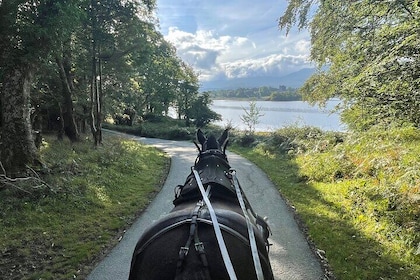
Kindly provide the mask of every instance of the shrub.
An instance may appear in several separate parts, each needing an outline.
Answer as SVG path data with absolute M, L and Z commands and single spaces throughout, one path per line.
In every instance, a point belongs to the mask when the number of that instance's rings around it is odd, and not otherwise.
M 266 140 L 268 149 L 274 153 L 280 153 L 299 154 L 308 151 L 325 151 L 329 148 L 343 142 L 345 137 L 343 133 L 337 132 L 325 132 L 318 128 L 309 126 L 305 127 L 290 126 L 279 129 L 270 134 Z
M 189 140 L 193 138 L 195 134 L 190 131 L 189 129 L 182 127 L 173 127 L 175 128 L 171 128 L 167 133 L 166 139 L 175 140 Z
M 420 135 L 419 130 L 411 127 L 383 129 L 376 128 L 363 132 L 350 133 L 340 145 L 332 145 L 323 150 L 312 149 L 311 151 L 297 155 L 296 161 L 300 168 L 301 175 L 314 182 L 335 182 L 339 180 L 348 179 L 349 184 L 355 183 L 356 187 L 348 189 L 346 197 L 350 202 L 355 218 L 359 215 L 373 217 L 378 224 L 386 225 L 387 233 L 381 233 L 391 235 L 394 231 L 398 231 L 398 239 L 406 243 L 407 248 L 412 248 L 405 253 L 408 258 L 414 257 L 416 249 L 420 241 L 420 224 L 417 220 L 420 216 Z M 358 182 L 364 182 L 361 186 Z

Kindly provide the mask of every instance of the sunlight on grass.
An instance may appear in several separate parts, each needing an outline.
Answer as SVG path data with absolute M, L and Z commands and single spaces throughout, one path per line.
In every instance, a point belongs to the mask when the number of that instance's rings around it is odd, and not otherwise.
M 87 188 L 92 192 L 93 192 L 95 197 L 101 202 L 103 206 L 110 206 L 111 204 L 111 200 L 107 194 L 105 188 L 100 186 L 92 185 L 91 185 Z
M 245 156 L 266 172 L 282 194 L 294 207 L 308 228 L 309 237 L 313 240 L 318 248 L 324 250 L 336 277 L 341 280 L 366 279 L 420 279 L 420 224 L 418 218 L 420 213 L 420 134 L 417 128 L 404 128 L 351 134 L 342 139 L 326 134 L 324 139 L 322 135 L 313 133 L 316 137 L 309 138 L 304 130 L 294 135 L 289 135 L 287 131 L 279 131 L 253 149 L 234 147 L 235 151 Z
M 42 177 L 53 187 L 54 193 L 46 190 L 35 192 L 31 195 L 0 192 L 0 199 L 2 206 L 0 213 L 0 240 L 2 256 L 0 260 L 0 279 L 84 279 L 92 262 L 104 249 L 114 245 L 120 236 L 122 231 L 130 225 L 139 213 L 143 211 L 153 196 L 160 189 L 168 170 L 169 160 L 161 151 L 138 143 L 104 135 L 104 144 L 94 149 L 90 141 L 86 142 L 71 143 L 67 140 L 58 141 L 51 137 L 46 140 L 42 150 L 42 158 L 50 170 Z

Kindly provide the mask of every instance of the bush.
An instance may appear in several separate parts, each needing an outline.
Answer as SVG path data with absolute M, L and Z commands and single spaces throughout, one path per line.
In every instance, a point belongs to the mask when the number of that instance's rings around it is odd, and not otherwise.
M 106 129 L 109 129 L 117 131 L 134 135 L 139 136 L 143 135 L 142 134 L 142 131 L 143 129 L 141 125 L 134 126 L 122 125 L 115 125 L 107 123 L 103 123 L 102 127 Z
M 243 147 L 249 147 L 253 146 L 254 142 L 255 142 L 256 138 L 253 134 L 243 134 L 243 135 L 239 137 L 239 144 Z
M 305 127 L 289 126 L 277 130 L 269 135 L 269 137 L 264 140 L 265 144 L 261 145 L 268 151 L 272 153 L 277 153 L 300 154 L 304 152 L 315 150 L 316 151 L 323 151 L 328 149 L 328 147 L 332 147 L 344 141 L 345 135 L 339 132 L 327 132 L 315 127 Z
M 348 184 L 353 184 L 357 187 L 349 188 L 345 196 L 350 202 L 354 216 L 372 217 L 378 224 L 387 225 L 389 237 L 392 231 L 398 231 L 398 239 L 405 243 L 406 248 L 412 248 L 405 253 L 407 258 L 415 258 L 417 247 L 420 243 L 420 224 L 418 220 L 420 216 L 420 134 L 419 130 L 411 127 L 383 129 L 374 128 L 365 132 L 350 133 L 346 139 L 339 145 L 332 145 L 323 150 L 313 149 L 309 152 L 297 156 L 296 161 L 300 169 L 301 175 L 313 182 L 332 183 L 338 183 L 338 181 L 347 180 Z
M 169 121 L 169 117 L 155 114 L 151 113 L 150 113 L 143 115 L 143 120 L 146 121 L 154 123 L 166 122 Z
M 167 132 L 167 137 L 166 135 L 165 139 L 176 140 L 189 140 L 193 138 L 195 134 L 186 128 L 182 127 L 174 127 Z
M 337 154 L 313 152 L 314 153 L 307 153 L 299 155 L 296 159 L 296 161 L 301 168 L 300 175 L 308 180 L 320 182 L 334 182 L 338 180 L 347 179 L 351 177 L 354 172 L 355 168 L 354 164 L 345 159 L 343 155 Z

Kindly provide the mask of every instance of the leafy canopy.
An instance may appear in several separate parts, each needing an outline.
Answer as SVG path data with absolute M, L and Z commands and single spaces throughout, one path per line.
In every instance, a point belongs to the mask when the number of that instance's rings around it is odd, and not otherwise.
M 419 85 L 420 63 L 420 9 L 418 0 L 374 0 L 340 1 L 326 0 L 322 1 L 310 0 L 291 0 L 284 14 L 279 20 L 279 27 L 289 32 L 293 25 L 297 24 L 300 29 L 309 28 L 311 36 L 312 47 L 310 57 L 318 66 L 319 71 L 307 81 L 301 90 L 306 100 L 315 103 L 323 103 L 330 98 L 337 97 L 343 100 L 344 118 L 351 128 L 365 128 L 373 125 L 395 123 L 410 123 L 420 127 L 420 98 Z

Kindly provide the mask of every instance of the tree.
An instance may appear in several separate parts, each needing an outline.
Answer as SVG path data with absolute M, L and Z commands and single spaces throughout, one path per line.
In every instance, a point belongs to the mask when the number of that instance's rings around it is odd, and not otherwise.
M 0 148 L 0 159 L 6 171 L 12 174 L 17 174 L 23 172 L 28 164 L 39 163 L 39 159 L 33 136 L 30 112 L 31 114 L 30 93 L 33 80 L 36 70 L 36 66 L 49 50 L 53 47 L 55 42 L 61 34 L 61 30 L 68 27 L 65 22 L 59 25 L 60 19 L 66 12 L 66 1 L 52 1 L 44 0 L 32 4 L 25 1 L 0 1 L 0 65 L 2 126 Z
M 59 137 L 62 138 L 61 134 L 63 131 L 72 142 L 78 141 L 80 138 L 79 132 L 76 123 L 74 113 L 73 97 L 76 90 L 74 79 L 75 81 L 74 69 L 72 69 L 73 63 L 73 50 L 75 43 L 74 35 L 76 30 L 80 32 L 81 22 L 81 15 L 83 11 L 76 6 L 73 10 L 78 12 L 73 20 L 76 22 L 74 28 L 62 36 L 62 40 L 55 51 L 55 59 L 61 83 L 61 92 L 62 96 L 59 108 L 60 108 L 61 131 Z
M 188 119 L 192 119 L 194 123 L 197 128 L 201 128 L 213 121 L 217 120 L 221 120 L 221 116 L 217 113 L 211 110 L 208 106 L 212 103 L 208 93 L 206 92 L 196 98 L 191 103 L 191 105 L 187 111 Z
M 193 105 L 194 100 L 196 100 L 198 93 L 199 86 L 198 83 L 198 77 L 195 73 L 192 67 L 186 64 L 187 63 L 180 62 L 180 68 L 178 80 L 178 93 L 175 102 L 175 106 L 177 109 L 179 120 L 184 116 L 187 127 L 190 125 L 191 112 Z
M 104 86 L 106 82 L 104 79 L 104 71 L 107 63 L 122 59 L 127 55 L 135 50 L 139 46 L 138 42 L 133 43 L 133 40 L 127 40 L 131 45 L 125 44 L 127 37 L 130 33 L 126 30 L 132 30 L 130 25 L 138 26 L 139 20 L 139 16 L 150 16 L 152 11 L 155 6 L 155 1 L 144 1 L 140 2 L 134 1 L 121 1 L 109 0 L 99 1 L 91 0 L 88 13 L 90 30 L 90 48 L 91 63 L 90 86 L 90 99 L 91 131 L 94 138 L 95 145 L 101 144 L 102 140 L 101 126 L 104 115 L 103 109 L 104 105 Z M 136 39 L 136 35 L 131 37 Z
M 420 94 L 419 87 L 420 61 L 420 27 L 418 23 L 420 18 L 420 8 L 417 1 L 404 0 L 392 1 L 369 0 L 353 1 L 337 1 L 291 0 L 285 13 L 279 20 L 279 26 L 289 31 L 292 26 L 297 23 L 299 28 L 309 27 L 312 41 L 311 58 L 318 66 L 319 72 L 310 78 L 301 90 L 306 100 L 322 103 L 332 97 L 338 97 L 343 100 L 345 111 L 343 115 L 352 128 L 363 128 L 383 122 L 408 122 L 420 127 Z
M 88 107 L 87 103 L 91 101 L 92 131 L 97 145 L 101 140 L 100 128 L 103 117 L 105 90 L 110 90 L 116 84 L 123 85 L 122 76 L 116 75 L 116 67 L 123 65 L 119 61 L 127 61 L 127 56 L 135 51 L 145 42 L 141 26 L 152 25 L 153 18 L 152 13 L 156 2 L 152 0 L 137 1 L 133 0 L 123 1 L 106 0 L 102 1 L 80 0 L 48 0 L 28 1 L 18 0 L 16 1 L 0 1 L 0 83 L 1 97 L 0 101 L 1 111 L 0 162 L 7 173 L 16 174 L 25 170 L 26 165 L 39 162 L 38 153 L 34 141 L 31 120 L 31 112 L 39 113 L 41 105 L 46 107 L 50 118 L 50 112 L 56 112 L 61 118 L 61 126 L 72 141 L 78 140 L 78 132 L 75 123 L 75 112 L 86 116 Z M 32 97 L 30 92 L 34 88 L 38 91 Z M 39 68 L 49 72 L 36 72 Z M 31 104 L 30 100 L 40 103 Z M 55 68 L 50 65 L 55 64 Z
M 130 9 L 124 13 L 120 12 L 116 16 L 110 17 L 113 19 L 112 28 L 105 28 L 108 23 L 100 23 L 101 28 L 97 31 L 98 40 L 87 40 L 91 44 L 95 41 L 101 45 L 101 54 L 97 54 L 97 60 L 101 61 L 101 75 L 96 74 L 98 83 L 92 80 L 89 89 L 95 91 L 95 87 L 102 90 L 102 114 L 117 117 L 120 123 L 126 123 L 120 118 L 128 111 L 135 113 L 139 116 L 146 117 L 153 115 L 161 116 L 168 113 L 169 107 L 173 106 L 177 109 L 179 117 L 188 120 L 187 110 L 198 95 L 198 79 L 194 71 L 177 57 L 175 48 L 165 40 L 162 34 L 157 31 L 152 21 L 146 21 L 136 16 L 122 16 L 130 14 Z M 87 25 L 93 25 L 92 20 L 90 16 Z M 95 94 L 89 99 L 95 101 Z M 103 1 L 100 5 L 105 5 L 108 1 Z M 95 83 L 103 84 L 98 88 Z M 96 104 L 90 108 L 96 110 Z M 94 70 L 92 62 L 90 68 Z M 98 7 L 98 12 L 103 8 Z
M 247 127 L 246 133 L 250 135 L 254 134 L 256 125 L 259 123 L 259 118 L 265 114 L 260 113 L 261 110 L 257 105 L 256 101 L 251 101 L 249 104 L 250 108 L 249 109 L 243 108 L 244 112 L 244 114 L 240 116 L 241 119 Z

